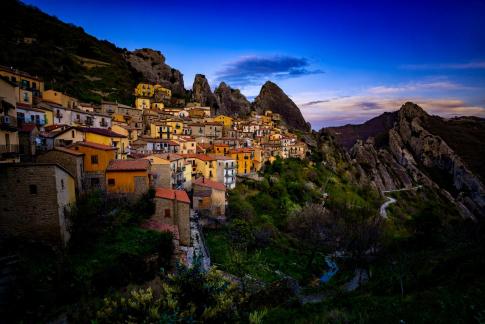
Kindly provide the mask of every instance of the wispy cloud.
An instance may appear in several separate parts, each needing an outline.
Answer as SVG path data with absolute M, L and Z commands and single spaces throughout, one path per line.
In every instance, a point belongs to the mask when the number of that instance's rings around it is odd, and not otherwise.
M 216 72 L 216 81 L 224 81 L 234 86 L 242 86 L 253 85 L 269 79 L 281 79 L 294 78 L 306 75 L 319 74 L 324 73 L 321 69 L 311 69 L 308 59 L 288 56 L 272 56 L 268 57 L 256 56 L 246 56 L 236 61 L 228 63 L 220 70 Z
M 432 81 L 430 82 L 419 82 L 411 83 L 403 85 L 395 86 L 378 86 L 368 89 L 368 93 L 378 95 L 394 94 L 398 93 L 414 91 L 427 90 L 452 90 L 463 89 L 467 88 L 466 86 L 456 83 L 448 81 Z
M 312 124 L 313 128 L 318 129 L 322 127 L 339 126 L 347 124 L 356 124 L 364 122 L 385 112 L 389 112 L 397 110 L 407 101 L 413 101 L 422 107 L 430 114 L 445 117 L 450 117 L 466 115 L 485 117 L 485 107 L 478 106 L 467 103 L 463 100 L 453 99 L 405 98 L 384 98 L 379 96 L 365 95 L 360 95 L 319 102 L 309 106 L 300 105 L 300 108 L 305 118 Z
M 481 69 L 485 69 L 485 61 L 476 61 L 478 62 L 455 63 L 433 64 L 412 64 L 402 65 L 401 68 L 409 70 L 460 70 Z

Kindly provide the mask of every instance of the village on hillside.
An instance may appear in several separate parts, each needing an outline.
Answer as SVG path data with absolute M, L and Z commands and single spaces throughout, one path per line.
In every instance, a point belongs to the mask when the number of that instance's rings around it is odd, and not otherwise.
M 4 193 L 0 198 L 1 213 L 0 224 L 2 236 L 41 240 L 64 246 L 69 242 L 69 210 L 82 195 L 94 190 L 100 190 L 110 197 L 134 200 L 154 189 L 156 212 L 145 226 L 156 230 L 172 232 L 180 252 L 197 250 L 191 231 L 193 218 L 205 225 L 224 223 L 228 192 L 236 187 L 238 177 L 255 177 L 265 163 L 271 163 L 277 158 L 305 158 L 309 148 L 298 136 L 287 128 L 281 116 L 269 110 L 262 115 L 252 112 L 246 116 L 212 115 L 210 107 L 204 107 L 195 101 L 186 103 L 172 97 L 171 91 L 157 84 L 139 83 L 134 90 L 134 106 L 104 101 L 99 104 L 84 103 L 59 91 L 44 89 L 43 79 L 12 68 L 0 66 L 0 191 Z M 186 253 L 185 260 L 191 256 Z

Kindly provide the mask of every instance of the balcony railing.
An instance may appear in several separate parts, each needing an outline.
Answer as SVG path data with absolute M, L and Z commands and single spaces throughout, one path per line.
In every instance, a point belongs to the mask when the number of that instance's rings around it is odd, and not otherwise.
M 17 118 L 12 116 L 0 116 L 0 129 L 5 130 L 12 131 L 16 131 L 17 129 Z
M 8 153 L 19 153 L 19 145 L 17 144 L 10 144 L 6 145 L 0 145 L 0 152 L 1 154 Z
M 100 124 L 101 127 L 107 127 L 108 125 L 109 124 L 105 121 L 101 121 Z

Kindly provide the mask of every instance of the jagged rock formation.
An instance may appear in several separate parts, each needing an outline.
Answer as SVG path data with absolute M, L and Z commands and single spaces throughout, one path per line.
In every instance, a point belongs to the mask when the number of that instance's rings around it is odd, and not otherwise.
M 164 55 L 161 52 L 146 48 L 145 48 L 126 53 L 125 57 L 134 69 L 142 74 L 144 81 L 154 83 L 158 83 L 172 91 L 172 95 L 179 97 L 183 97 L 185 93 L 183 75 L 180 71 L 173 68 L 166 64 Z
M 329 127 L 325 129 L 334 136 L 338 143 L 345 147 L 346 149 L 350 149 L 355 144 L 357 140 L 365 140 L 370 137 L 374 137 L 377 146 L 381 146 L 382 142 L 385 142 L 387 133 L 394 125 L 397 119 L 397 111 L 393 112 L 386 112 L 381 115 L 371 119 L 360 125 L 352 125 L 350 124 L 338 127 Z
M 274 83 L 268 80 L 262 87 L 258 96 L 257 96 L 252 104 L 252 109 L 263 115 L 266 110 L 270 110 L 281 115 L 283 119 L 290 128 L 306 131 L 310 130 L 309 124 L 307 124 L 301 113 L 301 112 L 294 102 Z
M 219 105 L 215 95 L 212 91 L 206 78 L 204 74 L 197 74 L 195 77 L 192 89 L 192 98 L 195 102 L 199 102 L 202 106 L 206 106 L 211 107 L 211 115 L 215 115 L 219 114 Z
M 371 136 L 365 142 L 359 139 L 350 150 L 350 156 L 360 169 L 363 177 L 373 186 L 381 191 L 406 187 L 414 185 L 422 185 L 438 191 L 456 204 L 463 216 L 470 217 L 485 217 L 485 188 L 479 177 L 470 170 L 459 155 L 439 136 L 433 134 L 424 127 L 432 119 L 440 117 L 430 116 L 420 107 L 408 101 L 398 112 L 396 121 L 393 128 L 388 131 L 388 146 L 377 148 Z
M 230 87 L 225 83 L 221 82 L 219 86 L 215 89 L 214 93 L 218 102 L 219 106 L 219 113 L 222 114 L 232 116 L 242 116 L 247 115 L 250 111 L 251 104 L 250 103 L 245 96 L 241 93 L 239 89 L 234 89 Z

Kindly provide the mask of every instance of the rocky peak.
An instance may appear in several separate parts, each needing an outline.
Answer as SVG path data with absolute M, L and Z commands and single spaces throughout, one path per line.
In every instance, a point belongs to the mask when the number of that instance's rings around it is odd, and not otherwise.
M 411 102 L 407 102 L 400 108 L 399 113 L 399 118 L 401 119 L 405 119 L 409 121 L 413 120 L 415 118 L 419 118 L 424 117 L 429 115 L 419 106 L 418 105 Z
M 199 102 L 203 106 L 209 106 L 211 109 L 211 115 L 215 115 L 219 114 L 219 105 L 215 96 L 211 89 L 207 79 L 206 79 L 205 75 L 201 74 L 196 74 L 193 84 L 192 91 L 192 97 L 194 101 Z
M 220 110 L 218 113 L 232 116 L 234 115 L 238 115 L 240 116 L 248 114 L 250 110 L 250 103 L 245 96 L 241 93 L 239 89 L 234 89 L 230 87 L 225 83 L 221 82 L 214 92 L 215 96 L 218 101 Z
M 283 119 L 290 128 L 299 129 L 307 132 L 310 128 L 303 117 L 300 110 L 292 100 L 285 94 L 283 90 L 274 83 L 268 80 L 262 87 L 259 94 L 255 99 L 251 107 L 258 113 L 264 113 L 265 110 L 270 110 L 281 115 Z
M 166 64 L 164 55 L 160 51 L 152 50 L 154 49 L 143 48 L 127 53 L 125 58 L 135 70 L 141 73 L 143 81 L 153 83 L 158 83 L 171 90 L 174 96 L 183 97 L 185 93 L 183 77 L 182 73 Z

